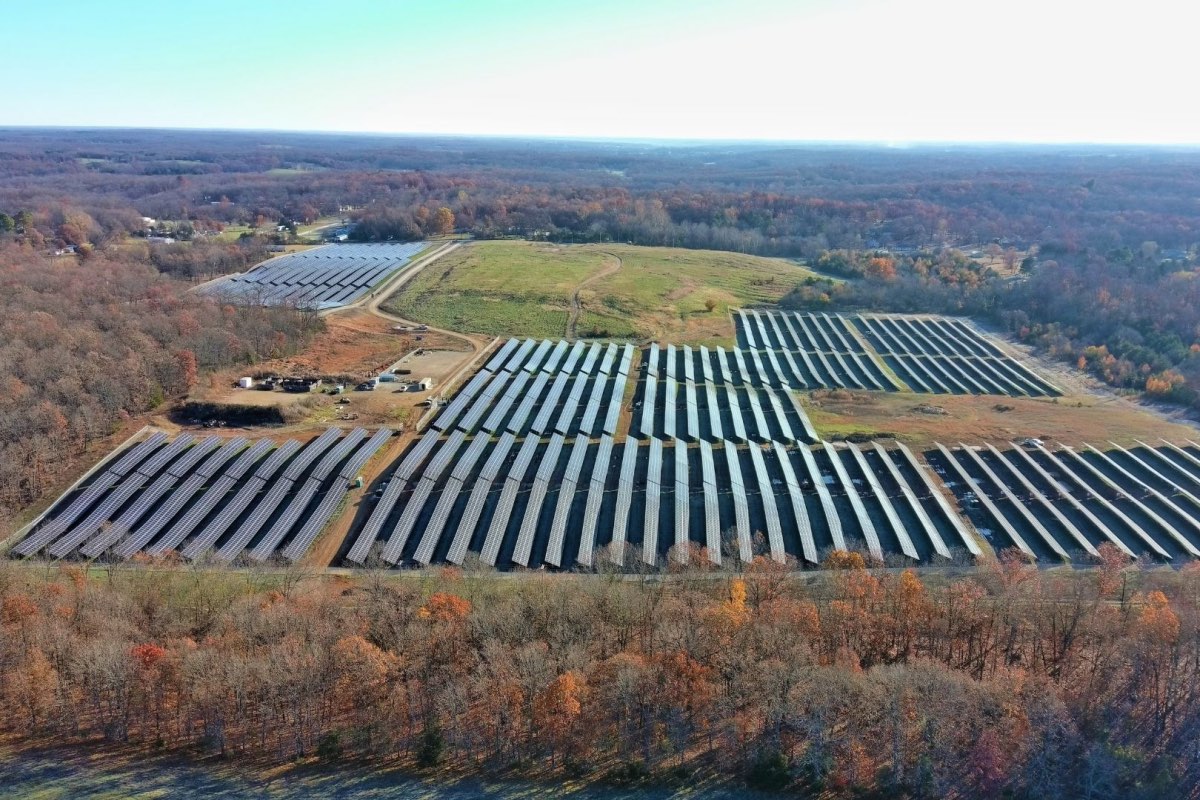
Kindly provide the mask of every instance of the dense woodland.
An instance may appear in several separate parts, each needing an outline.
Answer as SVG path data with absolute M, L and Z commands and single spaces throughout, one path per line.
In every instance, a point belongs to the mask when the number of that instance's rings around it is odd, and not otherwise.
M 502 579 L 468 573 L 413 580 L 368 574 L 355 579 L 128 569 L 89 579 L 73 567 L 44 573 L 0 565 L 0 727 L 33 742 L 102 742 L 277 763 L 312 756 L 332 765 L 362 759 L 433 769 L 539 777 L 692 782 L 710 775 L 763 788 L 791 787 L 792 796 L 955 798 L 1194 798 L 1200 790 L 1200 574 L 1196 570 L 1139 572 L 1108 552 L 1104 566 L 1088 573 L 1045 573 L 1005 559 L 966 577 L 869 572 L 847 557 L 813 581 L 801 582 L 761 563 L 739 577 L 694 575 L 641 583 L 603 577 Z

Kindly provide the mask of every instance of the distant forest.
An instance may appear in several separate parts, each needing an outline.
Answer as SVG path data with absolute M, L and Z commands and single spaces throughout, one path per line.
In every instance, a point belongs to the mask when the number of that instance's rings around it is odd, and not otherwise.
M 235 132 L 0 129 L 0 383 L 0 521 L 42 493 L 90 441 L 113 432 L 122 420 L 186 389 L 193 371 L 295 351 L 320 322 L 293 312 L 223 308 L 184 293 L 190 282 L 246 269 L 315 220 L 348 220 L 351 237 L 363 240 L 410 240 L 445 233 L 576 242 L 613 241 L 727 250 L 800 259 L 840 282 L 817 277 L 798 287 L 783 302 L 791 306 L 964 313 L 985 319 L 1122 389 L 1200 409 L 1200 151 L 1144 148 L 876 147 L 535 141 Z

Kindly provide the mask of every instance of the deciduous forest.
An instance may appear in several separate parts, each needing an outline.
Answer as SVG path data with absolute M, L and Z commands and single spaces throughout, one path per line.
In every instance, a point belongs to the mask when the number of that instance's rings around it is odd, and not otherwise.
M 715 775 L 761 787 L 838 797 L 1193 798 L 1199 774 L 1200 584 L 1197 571 L 1140 573 L 1109 552 L 1103 567 L 1089 572 L 1050 574 L 1003 557 L 968 577 L 868 572 L 850 556 L 807 584 L 759 562 L 737 578 L 698 574 L 657 582 L 529 577 L 516 581 L 452 572 L 418 581 L 368 575 L 355 578 L 121 570 L 91 578 L 73 567 L 41 573 L 0 566 L 0 727 L 33 741 L 92 742 L 280 764 L 301 756 L 336 765 L 356 760 L 522 777 L 692 781 Z

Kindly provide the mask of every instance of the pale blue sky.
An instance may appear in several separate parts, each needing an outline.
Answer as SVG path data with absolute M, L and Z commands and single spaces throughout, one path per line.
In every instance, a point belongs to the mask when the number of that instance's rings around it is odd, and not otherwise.
M 1141 0 L 1135 3 L 1069 0 L 907 0 L 592 0 L 434 0 L 208 0 L 204 2 L 152 3 L 105 0 L 0 0 L 0 71 L 5 77 L 0 125 L 72 125 L 244 128 L 554 136 L 906 141 L 995 141 L 1200 143 L 1200 114 L 1194 97 L 1196 12 L 1183 0 Z

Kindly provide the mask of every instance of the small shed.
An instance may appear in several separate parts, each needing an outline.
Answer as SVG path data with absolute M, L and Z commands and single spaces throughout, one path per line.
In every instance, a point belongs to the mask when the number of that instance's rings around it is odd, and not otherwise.
M 254 387 L 254 379 L 251 377 L 241 377 L 238 382 L 238 386 L 243 389 L 249 389 Z
M 419 392 L 431 390 L 434 386 L 434 380 L 430 377 L 426 377 L 410 384 L 410 391 Z

